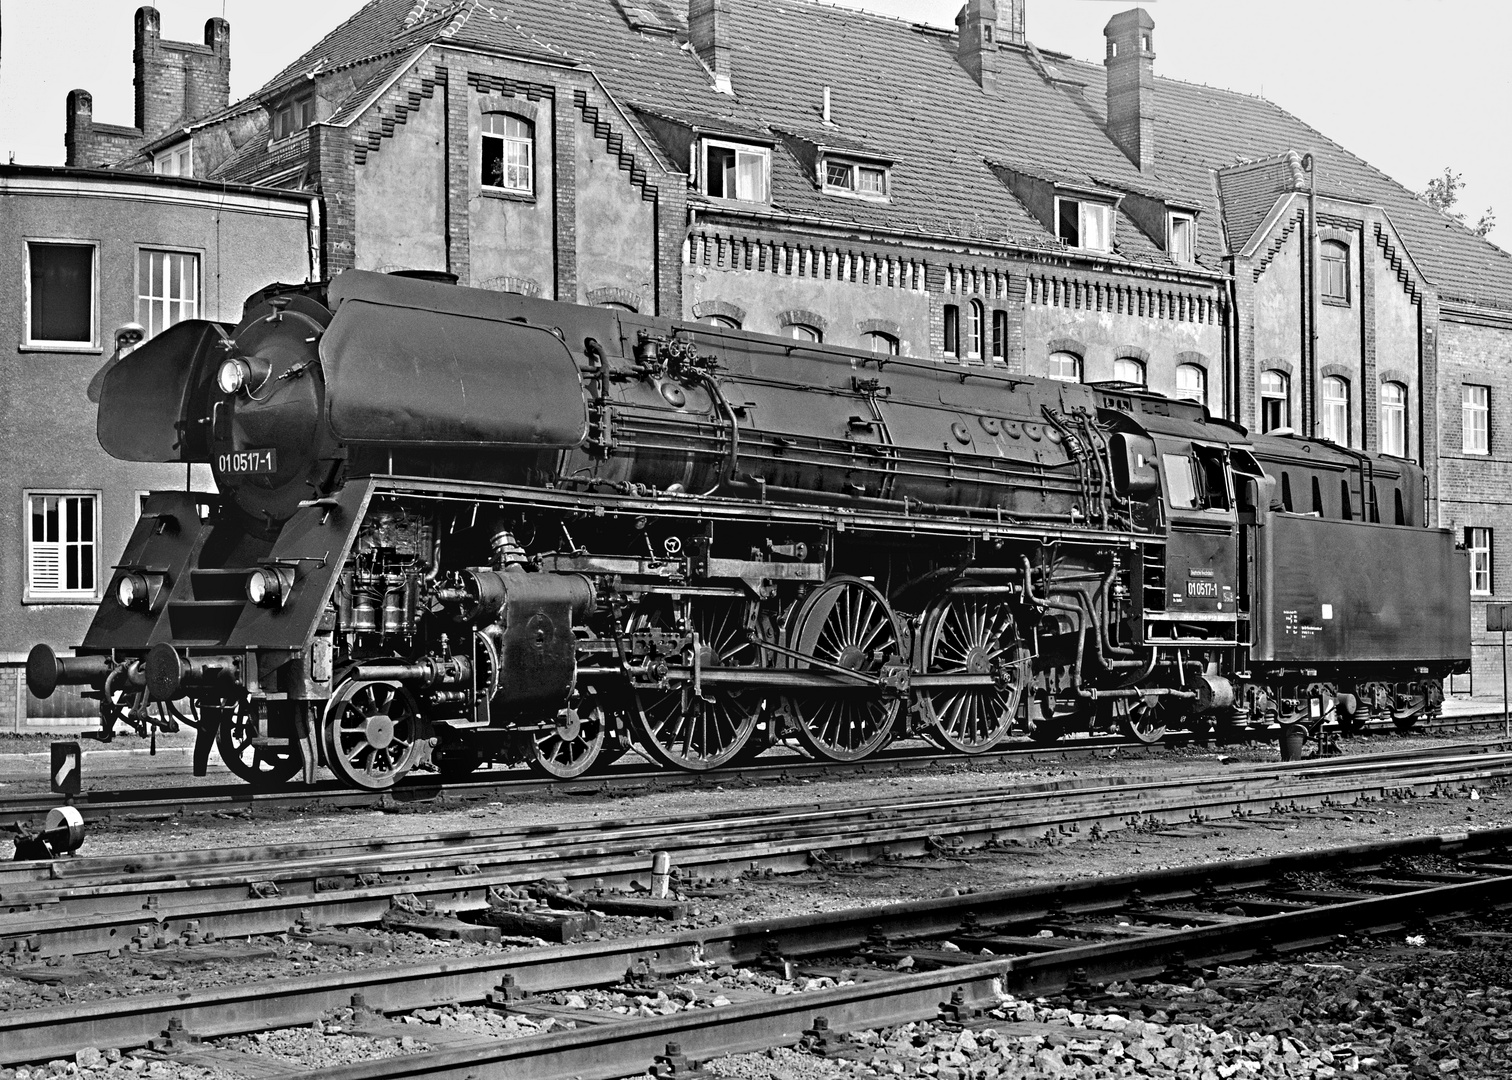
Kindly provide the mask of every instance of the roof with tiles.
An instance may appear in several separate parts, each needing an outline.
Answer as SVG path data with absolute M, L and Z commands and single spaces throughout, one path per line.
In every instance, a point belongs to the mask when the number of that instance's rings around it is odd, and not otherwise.
M 996 86 L 984 91 L 957 61 L 955 33 L 809 0 L 727 0 L 734 96 L 716 93 L 708 70 L 686 43 L 686 0 L 373 0 L 253 95 L 266 100 L 307 76 L 376 61 L 332 119 L 339 124 L 357 118 L 372 94 L 427 43 L 453 44 L 589 67 L 621 104 L 705 129 L 762 132 L 775 140 L 771 188 L 774 213 L 880 230 L 1042 248 L 1059 246 L 1051 231 L 1014 196 L 992 167 L 997 163 L 1069 184 L 1153 196 L 1199 211 L 1198 260 L 1215 271 L 1228 246 L 1239 248 L 1273 206 L 1281 176 L 1231 166 L 1311 151 L 1321 164 L 1322 191 L 1384 206 L 1424 272 L 1450 297 L 1512 307 L 1512 257 L 1417 200 L 1412 193 L 1288 113 L 1260 98 L 1156 77 L 1156 169 L 1142 174 L 1110 140 L 1105 129 L 1104 66 L 1011 46 L 999 50 Z M 832 146 L 863 147 L 892 162 L 890 202 L 880 203 L 827 193 L 781 136 L 784 131 L 812 140 L 832 131 Z M 1114 255 L 1142 264 L 1171 265 L 1161 249 L 1120 213 Z M 255 153 L 233 159 L 239 176 L 278 175 L 287 166 L 255 162 Z M 830 86 L 832 127 L 822 126 L 821 101 Z M 1227 212 L 1228 237 L 1218 223 Z
M 1223 203 L 1223 217 L 1230 250 L 1241 251 L 1255 234 L 1283 194 L 1303 189 L 1306 185 L 1299 154 L 1292 151 L 1258 161 L 1239 164 L 1217 170 L 1218 190 Z

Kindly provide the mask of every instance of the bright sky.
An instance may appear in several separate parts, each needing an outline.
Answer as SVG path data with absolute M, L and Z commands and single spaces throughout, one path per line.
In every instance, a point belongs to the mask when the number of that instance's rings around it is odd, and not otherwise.
M 1505 246 L 1512 233 L 1512 141 L 1505 136 L 1505 110 L 1512 101 L 1512 66 L 1505 53 L 1512 36 L 1512 3 L 1493 0 L 1144 0 L 1155 21 L 1158 74 L 1264 95 L 1416 191 L 1449 165 L 1466 178 L 1460 207 L 1473 222 L 1488 205 L 1498 211 L 1503 224 L 1492 236 Z M 139 0 L 0 0 L 0 102 L 0 154 L 28 164 L 62 164 L 65 95 L 76 86 L 92 92 L 98 122 L 128 124 L 132 121 L 132 19 Z M 255 89 L 360 5 L 363 0 L 157 0 L 165 38 L 199 42 L 206 18 L 223 14 L 231 23 L 233 100 Z M 1038 46 L 1093 60 L 1103 55 L 1102 27 L 1112 15 L 1133 5 L 1132 0 L 1027 0 L 1027 34 Z M 849 5 L 938 26 L 951 26 L 962 0 L 846 0 Z M 551 0 L 501 0 L 505 5 Z

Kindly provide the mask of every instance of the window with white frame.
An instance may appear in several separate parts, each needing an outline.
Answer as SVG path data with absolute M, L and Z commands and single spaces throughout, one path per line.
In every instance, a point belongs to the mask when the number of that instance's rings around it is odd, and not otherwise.
M 96 319 L 96 246 L 91 244 L 61 242 L 27 241 L 25 245 L 25 345 L 35 347 L 69 349 L 90 349 L 97 340 Z
M 962 353 L 960 326 L 960 315 L 959 306 L 952 304 L 945 304 L 943 308 L 943 341 L 944 351 L 946 355 L 959 357 Z
M 712 197 L 752 202 L 767 202 L 770 153 L 768 148 L 707 140 L 704 144 L 704 166 L 703 175 L 704 193 Z
M 1146 366 L 1142 361 L 1132 358 L 1119 358 L 1114 361 L 1113 377 L 1116 382 L 1133 384 L 1142 387 L 1146 385 Z
M 315 100 L 313 95 L 306 95 L 284 103 L 274 110 L 271 121 L 272 139 L 279 140 L 294 135 L 308 127 L 315 121 Z
M 1081 381 L 1081 358 L 1073 353 L 1062 351 L 1050 353 L 1047 366 L 1047 378 L 1058 381 L 1077 382 Z
M 980 301 L 972 300 L 969 306 L 970 320 L 967 356 L 972 359 L 981 359 L 985 350 L 986 317 L 984 306 Z
M 1470 557 L 1470 592 L 1476 595 L 1490 595 L 1493 591 L 1493 537 L 1491 528 L 1479 527 L 1467 527 L 1465 531 L 1465 545 Z
M 1350 305 L 1350 250 L 1347 245 L 1336 241 L 1324 241 L 1320 247 L 1320 265 L 1319 270 L 1321 299 L 1326 303 L 1343 306 Z
M 1290 427 L 1290 377 L 1284 372 L 1272 369 L 1261 372 L 1259 380 L 1259 401 L 1260 425 L 1262 433 Z
M 714 314 L 703 317 L 699 321 L 707 325 L 738 330 L 741 326 L 740 322 L 735 318 L 728 316 Z
M 1392 381 L 1381 383 L 1378 413 L 1380 428 L 1380 452 L 1400 457 L 1406 457 L 1406 406 L 1407 390 L 1404 384 Z
M 992 313 L 992 359 L 1000 364 L 1006 362 L 1006 352 L 1008 336 L 1008 312 L 1002 309 L 994 309 Z
M 1489 454 L 1489 434 L 1490 388 L 1484 385 L 1464 384 L 1462 388 L 1462 450 L 1464 454 L 1484 455 Z
M 1180 364 L 1176 370 L 1176 398 L 1192 400 L 1205 404 L 1207 399 L 1206 384 L 1206 370 L 1195 364 Z
M 852 194 L 879 199 L 887 197 L 887 170 L 882 166 L 833 158 L 825 158 L 823 167 L 824 187 L 828 192 Z
M 795 323 L 786 326 L 783 331 L 783 336 L 790 337 L 798 340 L 818 343 L 822 341 L 822 334 L 819 329 L 805 324 Z
M 98 539 L 98 495 L 94 493 L 72 493 L 30 492 L 27 496 L 29 523 L 27 529 L 26 562 L 27 582 L 26 599 L 33 601 L 93 599 L 96 590 Z
M 199 297 L 199 256 L 191 253 L 141 249 L 139 253 L 137 320 L 145 330 L 149 339 L 176 323 L 197 317 Z
M 1321 394 L 1322 438 L 1344 446 L 1349 445 L 1350 431 L 1350 398 L 1348 382 L 1341 377 L 1329 376 L 1322 381 Z
M 192 158 L 192 143 L 187 141 L 161 151 L 153 159 L 154 172 L 158 174 L 185 177 L 193 177 Z
M 863 341 L 865 345 L 871 352 L 886 355 L 898 355 L 900 351 L 899 339 L 893 335 L 880 331 L 872 331 L 863 335 Z
M 1110 251 L 1112 244 L 1112 205 L 1057 197 L 1056 202 L 1057 236 L 1069 247 L 1098 251 Z
M 527 195 L 534 193 L 534 126 L 530 121 L 508 114 L 493 113 L 482 116 L 481 155 L 481 182 L 484 187 Z
M 1191 264 L 1195 262 L 1196 233 L 1196 221 L 1192 215 L 1172 213 L 1168 215 L 1168 253 L 1173 261 L 1183 264 Z

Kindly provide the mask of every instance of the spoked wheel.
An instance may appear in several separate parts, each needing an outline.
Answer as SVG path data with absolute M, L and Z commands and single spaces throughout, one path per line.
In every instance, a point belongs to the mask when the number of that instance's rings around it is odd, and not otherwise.
M 1111 706 L 1120 731 L 1125 737 L 1146 745 L 1158 744 L 1168 729 L 1165 720 L 1161 717 L 1157 699 L 1145 696 L 1134 698 L 1112 699 Z
M 592 708 L 584 710 L 564 709 L 559 712 L 553 724 L 534 734 L 534 754 L 528 760 L 529 769 L 541 775 L 561 779 L 570 779 L 583 775 L 597 764 L 604 746 L 606 733 L 602 709 Z
M 215 740 L 219 754 L 229 770 L 240 779 L 259 786 L 276 786 L 288 782 L 302 771 L 304 758 L 300 743 L 294 739 L 263 740 L 253 724 L 245 698 L 231 703 L 204 704 L 201 711 L 202 722 L 215 722 L 218 717 Z
M 997 676 L 997 685 L 920 689 L 915 699 L 927 725 L 923 735 L 943 748 L 969 754 L 981 754 L 999 743 L 1010 730 L 1022 696 L 1027 675 L 1027 662 L 1010 608 L 999 598 L 952 591 L 934 602 L 925 613 L 921 643 L 923 671 L 927 674 Z
M 724 685 L 703 685 L 699 694 L 691 682 L 683 682 L 666 691 L 651 690 L 639 692 L 640 712 L 632 714 L 638 742 L 649 757 L 663 765 L 686 771 L 705 771 L 729 764 L 742 754 L 761 716 L 764 699 L 760 693 Z M 752 638 L 759 615 L 754 605 L 741 599 L 715 597 L 693 599 L 688 625 L 695 638 L 679 661 L 691 665 L 695 648 L 699 668 L 757 667 L 761 662 L 761 650 Z M 649 621 L 668 621 L 665 611 L 648 616 Z
M 902 653 L 898 630 L 887 600 L 875 586 L 858 578 L 843 577 L 830 580 L 809 595 L 795 616 L 789 644 L 792 649 L 820 661 L 868 675 L 876 675 L 888 661 L 898 661 Z M 800 691 L 789 695 L 786 706 L 797 742 L 813 756 L 834 761 L 856 761 L 877 751 L 890 740 L 901 702 L 859 682 L 856 690 Z M 832 669 L 794 659 L 791 666 L 827 673 Z
M 342 781 L 370 790 L 386 789 L 411 770 L 421 754 L 421 721 L 413 695 L 398 682 L 352 680 L 343 685 L 328 703 L 322 723 L 327 765 Z

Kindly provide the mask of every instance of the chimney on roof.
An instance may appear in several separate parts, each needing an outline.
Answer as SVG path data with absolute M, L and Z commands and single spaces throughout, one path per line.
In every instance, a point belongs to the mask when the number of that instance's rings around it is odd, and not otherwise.
M 88 158 L 93 142 L 92 96 L 86 90 L 74 89 L 67 94 L 65 136 L 65 164 L 70 167 L 87 167 L 96 163 Z
M 1025 8 L 1026 0 L 998 0 L 997 37 L 1000 44 L 1010 44 L 1022 46 L 1027 43 L 1025 27 Z
M 726 0 L 689 0 L 688 26 L 690 43 L 699 57 L 714 75 L 715 90 L 722 93 L 733 93 L 731 82 L 731 20 Z
M 162 40 L 160 14 L 151 6 L 138 7 L 134 17 L 135 40 L 134 54 L 135 124 L 147 141 L 156 138 L 178 123 L 194 120 L 226 106 L 229 99 L 229 24 L 221 17 L 206 21 L 203 45 Z
M 1107 82 L 1107 124 L 1110 138 L 1142 172 L 1152 172 L 1155 166 L 1155 133 L 1153 19 L 1143 8 L 1136 8 L 1115 15 L 1105 27 Z
M 996 31 L 998 26 L 998 5 L 996 0 L 968 0 L 956 17 L 958 34 L 957 47 L 958 61 L 980 86 L 989 90 L 994 87 L 997 75 L 998 47 Z

